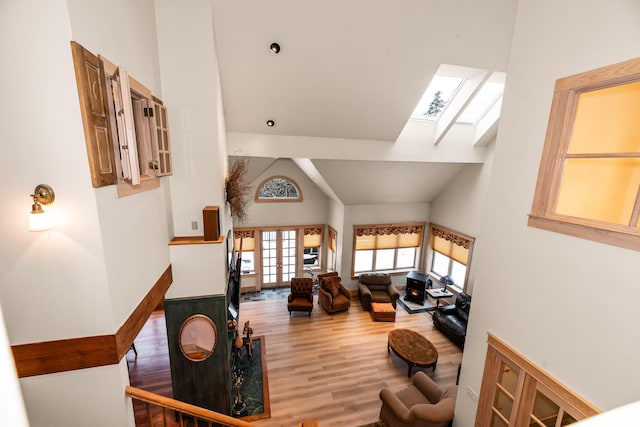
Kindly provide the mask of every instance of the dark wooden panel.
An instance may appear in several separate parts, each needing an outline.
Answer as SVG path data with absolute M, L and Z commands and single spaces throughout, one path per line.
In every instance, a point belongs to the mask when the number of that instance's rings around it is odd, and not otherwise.
M 11 346 L 19 378 L 101 366 L 118 363 L 124 356 L 136 337 L 155 308 L 162 300 L 172 281 L 172 270 L 169 266 L 129 317 L 116 334 L 76 338 L 18 345 Z
M 173 398 L 229 415 L 231 411 L 231 381 L 229 345 L 227 329 L 227 311 L 226 300 L 224 296 L 210 296 L 203 297 L 176 299 L 168 299 L 164 302 L 171 372 L 171 377 L 181 379 L 172 383 Z M 217 329 L 218 341 L 215 351 L 210 357 L 203 361 L 195 362 L 188 359 L 181 353 L 179 346 L 179 337 L 180 329 L 185 320 L 195 314 L 204 314 L 213 321 Z
M 220 236 L 219 233 L 219 210 L 218 206 L 206 206 L 203 210 L 204 236 L 204 241 L 217 241 Z

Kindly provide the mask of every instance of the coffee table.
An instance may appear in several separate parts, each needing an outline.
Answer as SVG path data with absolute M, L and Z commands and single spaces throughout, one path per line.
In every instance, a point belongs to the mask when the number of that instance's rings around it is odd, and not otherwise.
M 438 357 L 438 352 L 434 345 L 427 339 L 419 333 L 409 329 L 394 329 L 388 333 L 388 354 L 392 350 L 400 358 L 408 363 L 408 377 L 411 377 L 412 371 L 415 366 L 426 368 L 431 367 L 435 370 Z

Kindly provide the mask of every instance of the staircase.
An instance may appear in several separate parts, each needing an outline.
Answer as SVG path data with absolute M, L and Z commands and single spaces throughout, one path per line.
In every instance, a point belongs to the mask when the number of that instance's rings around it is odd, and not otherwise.
M 144 402 L 146 409 L 146 413 L 147 427 L 155 427 L 159 426 L 164 427 L 211 427 L 220 425 L 224 426 L 239 427 L 253 427 L 250 423 L 225 415 L 193 405 L 169 398 L 134 387 L 128 386 L 125 389 L 126 396 L 138 401 Z M 152 415 L 152 408 L 160 408 L 160 417 Z

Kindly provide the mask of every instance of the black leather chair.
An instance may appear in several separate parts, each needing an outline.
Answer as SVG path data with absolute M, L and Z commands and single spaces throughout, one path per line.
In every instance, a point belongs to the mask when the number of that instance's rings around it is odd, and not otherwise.
M 459 348 L 463 349 L 466 336 L 466 332 L 471 301 L 471 296 L 461 291 L 457 296 L 454 304 L 440 307 L 433 314 L 433 322 L 434 326 L 454 342 Z

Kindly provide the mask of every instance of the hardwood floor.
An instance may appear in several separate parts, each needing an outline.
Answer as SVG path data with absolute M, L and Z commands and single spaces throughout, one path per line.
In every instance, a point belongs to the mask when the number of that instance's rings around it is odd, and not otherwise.
M 265 336 L 271 411 L 271 418 L 252 422 L 256 426 L 270 427 L 274 426 L 295 427 L 301 420 L 317 418 L 321 426 L 357 426 L 378 420 L 381 403 L 378 397 L 379 392 L 384 386 L 396 390 L 409 383 L 406 363 L 394 355 L 387 355 L 387 333 L 394 328 L 409 328 L 421 333 L 433 343 L 440 354 L 435 372 L 429 368 L 423 370 L 439 384 L 446 386 L 455 384 L 459 364 L 462 359 L 462 352 L 433 326 L 430 315 L 426 313 L 409 314 L 400 306 L 396 309 L 396 322 L 373 322 L 369 313 L 362 310 L 358 300 L 353 299 L 350 311 L 329 315 L 316 304 L 309 318 L 306 313 L 293 313 L 290 318 L 284 300 L 241 302 L 240 324 L 249 319 L 255 335 Z M 154 312 L 135 342 L 138 353 L 136 358 L 131 350 L 127 356 L 131 385 L 163 395 L 171 397 L 171 385 L 164 316 L 162 312 Z M 143 409 L 135 407 L 137 427 L 145 425 Z

